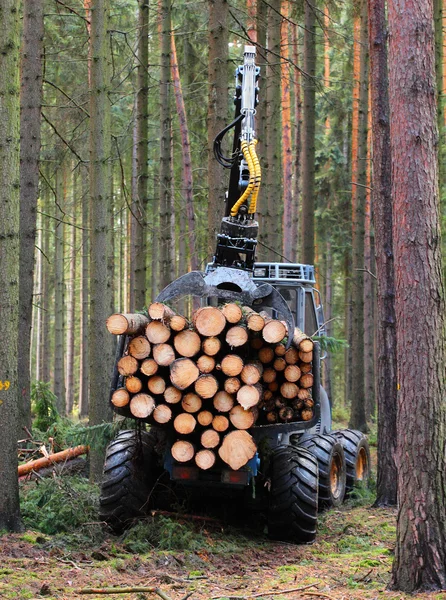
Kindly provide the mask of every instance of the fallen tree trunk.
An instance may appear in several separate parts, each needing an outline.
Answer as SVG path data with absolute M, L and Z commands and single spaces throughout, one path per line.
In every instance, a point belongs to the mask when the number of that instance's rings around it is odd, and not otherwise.
M 23 476 L 33 471 L 37 471 L 43 468 L 48 467 L 61 462 L 66 461 L 84 454 L 88 453 L 89 446 L 81 445 L 76 447 L 67 449 L 63 451 L 38 459 L 29 462 L 18 467 L 18 476 Z

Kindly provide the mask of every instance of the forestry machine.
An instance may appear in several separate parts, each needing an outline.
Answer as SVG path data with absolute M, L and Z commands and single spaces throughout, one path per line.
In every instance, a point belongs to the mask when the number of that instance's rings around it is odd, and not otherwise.
M 260 450 L 248 464 L 237 471 L 222 467 L 205 471 L 175 463 L 170 452 L 171 440 L 165 440 L 153 425 L 149 432 L 124 431 L 108 446 L 101 499 L 101 517 L 118 530 L 132 519 L 147 513 L 148 506 L 162 508 L 166 505 L 166 488 L 178 499 L 179 489 L 196 490 L 201 499 L 216 490 L 217 498 L 224 498 L 228 492 L 242 494 L 248 504 L 256 496 L 256 502 L 267 514 L 269 535 L 299 543 L 310 542 L 315 538 L 318 509 L 340 505 L 358 481 L 367 481 L 370 471 L 370 456 L 367 440 L 361 432 L 350 430 L 332 431 L 330 402 L 321 384 L 321 364 L 320 345 L 316 340 L 313 361 L 313 385 L 314 417 L 308 421 L 253 426 L 250 431 Z M 255 46 L 245 46 L 243 65 L 238 66 L 235 73 L 235 119 L 218 134 L 214 142 L 214 154 L 217 161 L 230 172 L 224 215 L 218 235 L 215 255 L 204 272 L 195 271 L 181 276 L 166 287 L 155 301 L 169 303 L 183 296 L 200 297 L 204 305 L 234 302 L 260 310 L 264 310 L 286 322 L 288 332 L 293 332 L 296 326 L 308 335 L 325 335 L 323 311 L 319 293 L 315 288 L 315 271 L 312 265 L 288 263 L 255 262 L 258 226 L 255 216 L 261 178 L 261 168 L 256 152 L 255 114 L 258 100 L 260 68 L 255 64 L 256 52 Z M 222 153 L 222 140 L 231 129 L 234 134 L 232 155 L 228 157 Z M 118 344 L 117 357 L 121 356 L 124 348 L 122 339 Z M 115 370 L 112 388 L 116 390 L 118 375 Z M 288 347 L 293 335 L 288 335 Z M 163 476 L 168 480 L 160 485 Z

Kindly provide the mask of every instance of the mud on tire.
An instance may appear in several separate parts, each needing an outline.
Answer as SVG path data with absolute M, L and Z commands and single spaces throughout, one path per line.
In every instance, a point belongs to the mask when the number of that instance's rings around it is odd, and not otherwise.
M 283 446 L 275 449 L 271 457 L 270 470 L 271 487 L 270 492 L 268 518 L 268 528 L 270 537 L 281 540 L 286 540 L 296 543 L 306 543 L 314 541 L 316 535 L 318 506 L 318 466 L 316 458 L 307 450 L 303 448 L 290 446 Z

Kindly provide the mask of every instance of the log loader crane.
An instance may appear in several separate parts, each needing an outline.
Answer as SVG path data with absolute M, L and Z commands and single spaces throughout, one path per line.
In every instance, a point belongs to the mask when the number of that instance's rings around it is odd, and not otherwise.
M 149 431 L 122 431 L 107 449 L 100 505 L 102 518 L 117 530 L 134 518 L 143 515 L 156 500 L 156 483 L 163 475 L 169 478 L 170 484 L 198 490 L 200 494 L 216 489 L 239 494 L 248 491 L 255 478 L 259 497 L 267 511 L 269 536 L 298 543 L 312 542 L 316 534 L 318 508 L 339 506 L 358 481 L 367 481 L 370 471 L 370 456 L 367 440 L 361 432 L 350 430 L 332 431 L 331 404 L 320 382 L 321 360 L 319 344 L 314 342 L 312 398 L 314 402 L 313 417 L 308 421 L 255 425 L 250 430 L 259 450 L 244 468 L 232 471 L 221 465 L 207 471 L 176 464 L 171 452 L 172 440 L 165 439 L 153 425 Z M 235 302 L 282 319 L 288 331 L 287 349 L 291 343 L 295 326 L 310 336 L 324 333 L 324 318 L 319 294 L 315 288 L 315 274 L 313 265 L 286 263 L 256 262 L 258 226 L 255 216 L 262 173 L 256 150 L 255 114 L 258 100 L 260 68 L 255 63 L 256 51 L 254 46 L 245 46 L 243 64 L 236 69 L 235 118 L 216 138 L 214 144 L 215 158 L 230 174 L 224 214 L 213 259 L 204 272 L 189 272 L 170 284 L 156 297 L 158 302 L 169 303 L 183 296 L 200 297 L 204 305 Z M 222 140 L 231 129 L 234 133 L 233 150 L 229 158 L 222 153 Z M 122 356 L 125 345 L 125 335 L 118 341 L 117 358 Z M 119 373 L 115 370 L 112 385 L 112 392 L 118 387 Z

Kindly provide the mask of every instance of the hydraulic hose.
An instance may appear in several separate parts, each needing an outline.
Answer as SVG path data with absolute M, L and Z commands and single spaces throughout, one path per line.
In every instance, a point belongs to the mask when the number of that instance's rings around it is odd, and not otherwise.
M 255 214 L 257 205 L 257 201 L 261 182 L 261 168 L 260 164 L 255 148 L 258 140 L 254 140 L 249 146 L 249 150 L 254 168 L 254 187 L 250 203 L 249 210 L 248 209 L 249 214 Z
M 244 139 L 241 143 L 241 150 L 245 159 L 247 163 L 250 175 L 250 179 L 247 187 L 241 196 L 233 206 L 231 210 L 231 216 L 236 216 L 240 208 L 250 196 L 254 188 L 256 179 L 255 176 L 255 168 L 250 151 L 250 147 L 252 143 L 248 145 L 247 141 Z

